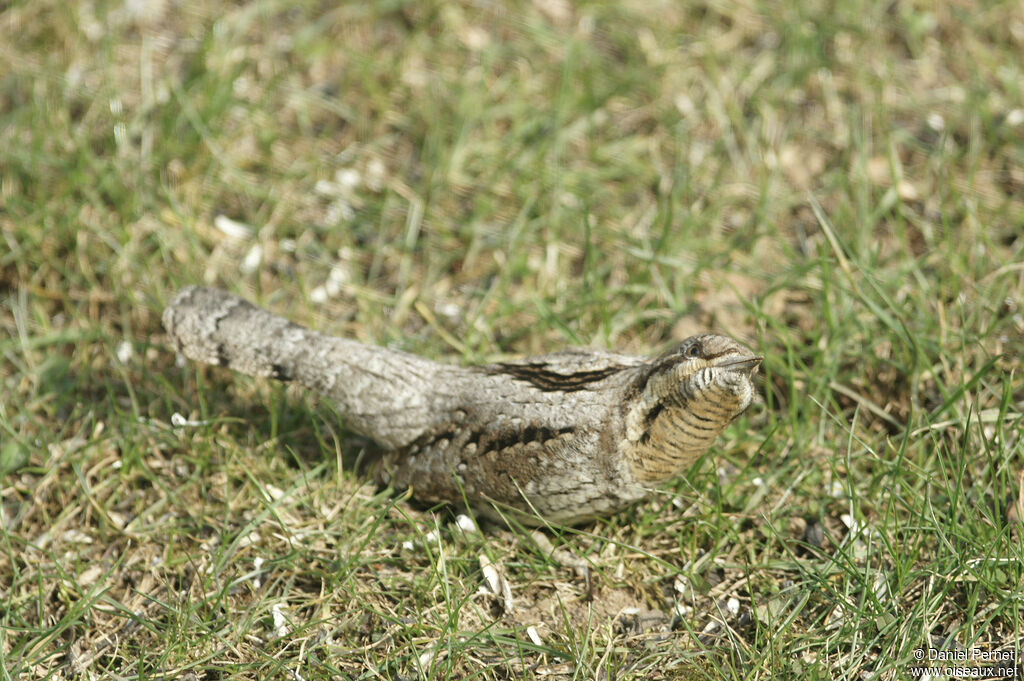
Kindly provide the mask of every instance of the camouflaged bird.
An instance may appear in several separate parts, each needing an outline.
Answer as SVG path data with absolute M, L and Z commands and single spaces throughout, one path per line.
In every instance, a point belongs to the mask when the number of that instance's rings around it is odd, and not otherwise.
M 617 512 L 646 497 L 653 489 L 693 464 L 729 423 L 747 408 L 755 394 L 752 380 L 762 360 L 731 339 L 710 333 L 691 337 L 657 358 L 649 359 L 598 350 L 572 350 L 482 366 L 450 366 L 402 352 L 323 335 L 290 322 L 223 291 L 188 286 L 177 295 L 162 315 L 164 324 L 178 351 L 194 361 L 229 367 L 246 374 L 298 382 L 332 399 L 348 428 L 375 441 L 384 451 L 376 473 L 378 482 L 400 490 L 410 488 L 414 497 L 425 502 L 467 502 L 489 518 L 513 511 L 521 522 L 577 523 Z

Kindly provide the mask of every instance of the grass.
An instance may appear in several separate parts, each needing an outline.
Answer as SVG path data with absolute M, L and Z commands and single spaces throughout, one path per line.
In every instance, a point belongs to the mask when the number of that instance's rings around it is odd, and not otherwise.
M 0 11 L 0 246 L 0 666 L 3 678 L 618 679 L 908 678 L 919 649 L 1003 651 L 1020 670 L 1023 617 L 1021 528 L 1011 513 L 1021 498 L 1024 199 L 1024 29 L 1016 3 L 765 3 L 328 3 L 300 0 L 224 4 L 16 1 Z M 381 493 L 350 469 L 360 449 L 328 405 L 293 389 L 175 362 L 158 317 L 176 288 L 196 281 L 222 286 L 316 328 L 453 362 L 477 362 L 583 344 L 649 354 L 701 328 L 728 332 L 765 354 L 763 401 L 730 428 L 708 458 L 646 504 L 588 527 L 533 534 L 500 526 L 464 533 L 447 509 L 424 509 Z M 512 607 L 488 588 L 487 560 L 511 589 Z

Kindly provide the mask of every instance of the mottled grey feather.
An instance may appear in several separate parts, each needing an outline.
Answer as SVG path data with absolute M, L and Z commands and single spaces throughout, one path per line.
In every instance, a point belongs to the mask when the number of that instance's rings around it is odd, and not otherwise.
M 695 336 L 655 360 L 602 351 L 574 350 L 477 367 L 448 366 L 402 352 L 327 336 L 302 327 L 222 291 L 193 287 L 181 291 L 164 312 L 163 321 L 179 352 L 196 361 L 225 366 L 247 374 L 295 381 L 331 398 L 350 429 L 376 441 L 386 451 L 376 476 L 382 483 L 409 489 L 422 501 L 469 502 L 490 516 L 496 508 L 515 511 L 526 521 L 578 522 L 622 509 L 649 494 L 651 486 L 674 476 L 696 459 L 731 420 L 748 406 L 753 394 L 752 378 L 761 360 L 730 339 L 712 335 Z

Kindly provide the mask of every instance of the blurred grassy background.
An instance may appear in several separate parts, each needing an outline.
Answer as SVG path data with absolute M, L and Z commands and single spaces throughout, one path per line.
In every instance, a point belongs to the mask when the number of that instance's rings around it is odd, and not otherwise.
M 359 2 L 21 1 L 0 4 L 0 662 L 2 677 L 373 678 L 903 678 L 920 647 L 1020 651 L 1022 550 L 1014 512 L 1020 502 L 1024 258 L 1024 17 L 1017 2 L 657 2 Z M 550 539 L 591 570 L 587 581 L 530 534 L 498 528 L 465 535 L 444 510 L 424 511 L 383 495 L 337 464 L 357 450 L 328 406 L 294 390 L 176 363 L 158 321 L 164 302 L 186 282 L 222 286 L 327 332 L 466 363 L 585 344 L 647 354 L 703 328 L 731 333 L 765 355 L 764 401 L 731 428 L 716 450 L 676 486 L 626 514 Z M 515 599 L 512 609 L 486 587 L 480 557 L 499 565 Z

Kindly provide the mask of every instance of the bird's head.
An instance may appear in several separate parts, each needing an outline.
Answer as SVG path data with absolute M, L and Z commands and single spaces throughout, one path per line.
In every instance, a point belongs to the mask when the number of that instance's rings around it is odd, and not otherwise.
M 712 334 L 703 334 L 688 338 L 664 354 L 648 363 L 634 385 L 633 396 L 626 404 L 626 451 L 635 479 L 645 483 L 657 483 L 672 477 L 691 464 L 705 451 L 728 424 L 749 406 L 755 394 L 753 379 L 763 359 L 730 338 Z

